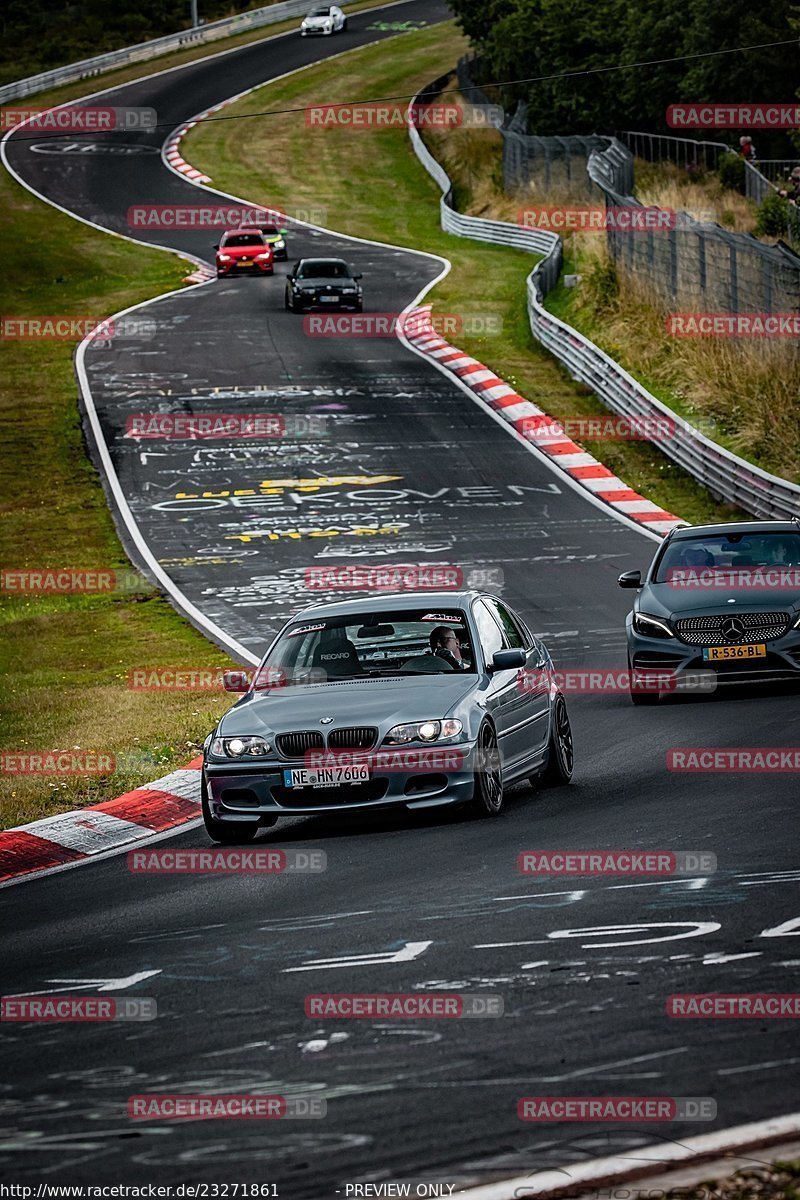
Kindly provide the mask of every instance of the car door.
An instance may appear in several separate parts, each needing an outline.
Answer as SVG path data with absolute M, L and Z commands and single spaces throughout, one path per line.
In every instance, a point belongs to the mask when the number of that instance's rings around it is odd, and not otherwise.
M 515 673 L 515 697 L 513 706 L 509 708 L 509 726 L 507 732 L 509 764 L 516 768 L 540 757 L 548 738 L 549 685 L 545 670 L 547 655 L 543 645 L 536 640 L 516 613 L 498 599 L 485 597 L 484 602 L 501 629 L 504 644 L 503 648 L 524 650 L 526 657 L 526 667 Z
M 519 668 L 491 672 L 486 697 L 486 707 L 493 720 L 497 734 L 504 774 L 513 768 L 515 756 L 514 745 L 516 739 L 514 727 L 519 719 L 520 697 L 517 681 Z M 472 609 L 486 669 L 490 668 L 495 652 L 506 648 L 503 630 L 483 598 L 473 602 Z

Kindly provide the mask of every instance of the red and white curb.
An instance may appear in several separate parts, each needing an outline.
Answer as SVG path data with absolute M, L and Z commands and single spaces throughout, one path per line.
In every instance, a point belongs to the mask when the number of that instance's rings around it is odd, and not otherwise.
M 686 522 L 641 495 L 570 438 L 556 420 L 519 394 L 485 365 L 447 342 L 432 328 L 429 304 L 408 312 L 403 332 L 405 338 L 415 349 L 427 355 L 456 376 L 491 410 L 513 427 L 526 440 L 534 444 L 560 469 L 612 509 L 657 534 L 663 535 Z
M 94 806 L 46 818 L 0 833 L 0 884 L 33 873 L 47 873 L 176 828 L 201 816 L 200 783 L 201 757 L 186 766 L 146 785 Z
M 184 278 L 184 282 L 193 283 L 204 283 L 216 278 L 216 271 L 206 265 L 201 265 L 193 272 Z
M 184 160 L 179 151 L 179 145 L 181 140 L 196 123 L 196 121 L 190 121 L 176 129 L 172 133 L 164 146 L 164 155 L 166 160 L 174 170 L 184 175 L 191 180 L 201 183 L 212 182 L 209 177 Z

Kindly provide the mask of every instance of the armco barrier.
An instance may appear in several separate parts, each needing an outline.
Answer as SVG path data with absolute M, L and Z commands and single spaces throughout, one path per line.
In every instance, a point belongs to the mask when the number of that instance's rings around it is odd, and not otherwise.
M 562 260 L 561 237 L 547 231 L 524 229 L 506 222 L 458 214 L 453 207 L 452 184 L 446 172 L 429 152 L 416 128 L 409 125 L 411 144 L 420 162 L 441 188 L 440 212 L 442 229 L 455 235 L 489 243 L 514 246 L 544 256 L 527 278 L 527 303 L 530 326 L 535 337 L 569 370 L 571 376 L 590 387 L 609 408 L 618 415 L 671 419 L 676 430 L 670 440 L 659 443 L 659 448 L 718 498 L 730 502 L 756 517 L 782 519 L 800 516 L 800 485 L 767 473 L 715 443 L 663 404 L 590 340 L 545 309 L 542 299 L 558 282 Z M 440 77 L 416 96 L 413 104 L 429 104 L 450 79 L 450 75 Z
M 0 87 L 0 104 L 19 99 L 58 86 L 92 77 L 116 68 L 157 57 L 170 51 L 194 45 L 199 45 L 252 29 L 273 24 L 294 16 L 305 16 L 310 6 L 310 0 L 281 0 L 276 4 L 242 13 L 194 28 L 184 30 L 142 43 L 48 71 Z M 348 0 L 340 0 L 340 6 L 345 8 Z

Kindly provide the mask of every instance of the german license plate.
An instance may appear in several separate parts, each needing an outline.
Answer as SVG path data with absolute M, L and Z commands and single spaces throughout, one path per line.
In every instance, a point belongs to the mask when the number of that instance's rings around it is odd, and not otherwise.
M 338 296 L 330 295 L 332 296 L 321 296 L 319 300 L 323 303 L 336 303 L 340 300 Z
M 322 788 L 370 782 L 370 771 L 368 765 L 364 764 L 357 765 L 313 768 L 291 769 L 284 769 L 283 773 L 285 786 L 291 788 Z
M 703 652 L 704 661 L 715 661 L 746 660 L 766 657 L 766 644 L 748 644 L 746 645 L 707 647 Z

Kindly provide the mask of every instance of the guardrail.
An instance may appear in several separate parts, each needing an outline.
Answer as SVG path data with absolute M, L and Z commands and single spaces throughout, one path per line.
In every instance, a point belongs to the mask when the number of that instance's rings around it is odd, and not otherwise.
M 762 470 L 714 442 L 656 398 L 614 360 L 582 334 L 544 309 L 543 298 L 558 283 L 563 253 L 560 236 L 546 231 L 522 229 L 505 222 L 469 216 L 454 211 L 451 179 L 424 144 L 418 130 L 410 124 L 409 133 L 415 155 L 443 192 L 440 202 L 441 228 L 455 235 L 495 244 L 510 245 L 544 256 L 527 277 L 527 306 L 531 332 L 567 369 L 572 377 L 590 387 L 602 402 L 619 415 L 670 420 L 675 431 L 671 439 L 658 443 L 661 450 L 719 499 L 725 500 L 760 518 L 786 519 L 800 514 L 800 486 Z M 413 105 L 430 103 L 451 77 L 443 75 L 414 97 Z
M 281 0 L 278 3 L 165 36 L 48 71 L 0 87 L 0 104 L 32 95 L 50 88 L 92 77 L 116 68 L 157 57 L 170 51 L 193 45 L 199 45 L 251 29 L 276 23 L 293 16 L 305 15 L 311 5 L 309 0 Z M 340 0 L 340 7 L 346 7 L 347 0 Z

